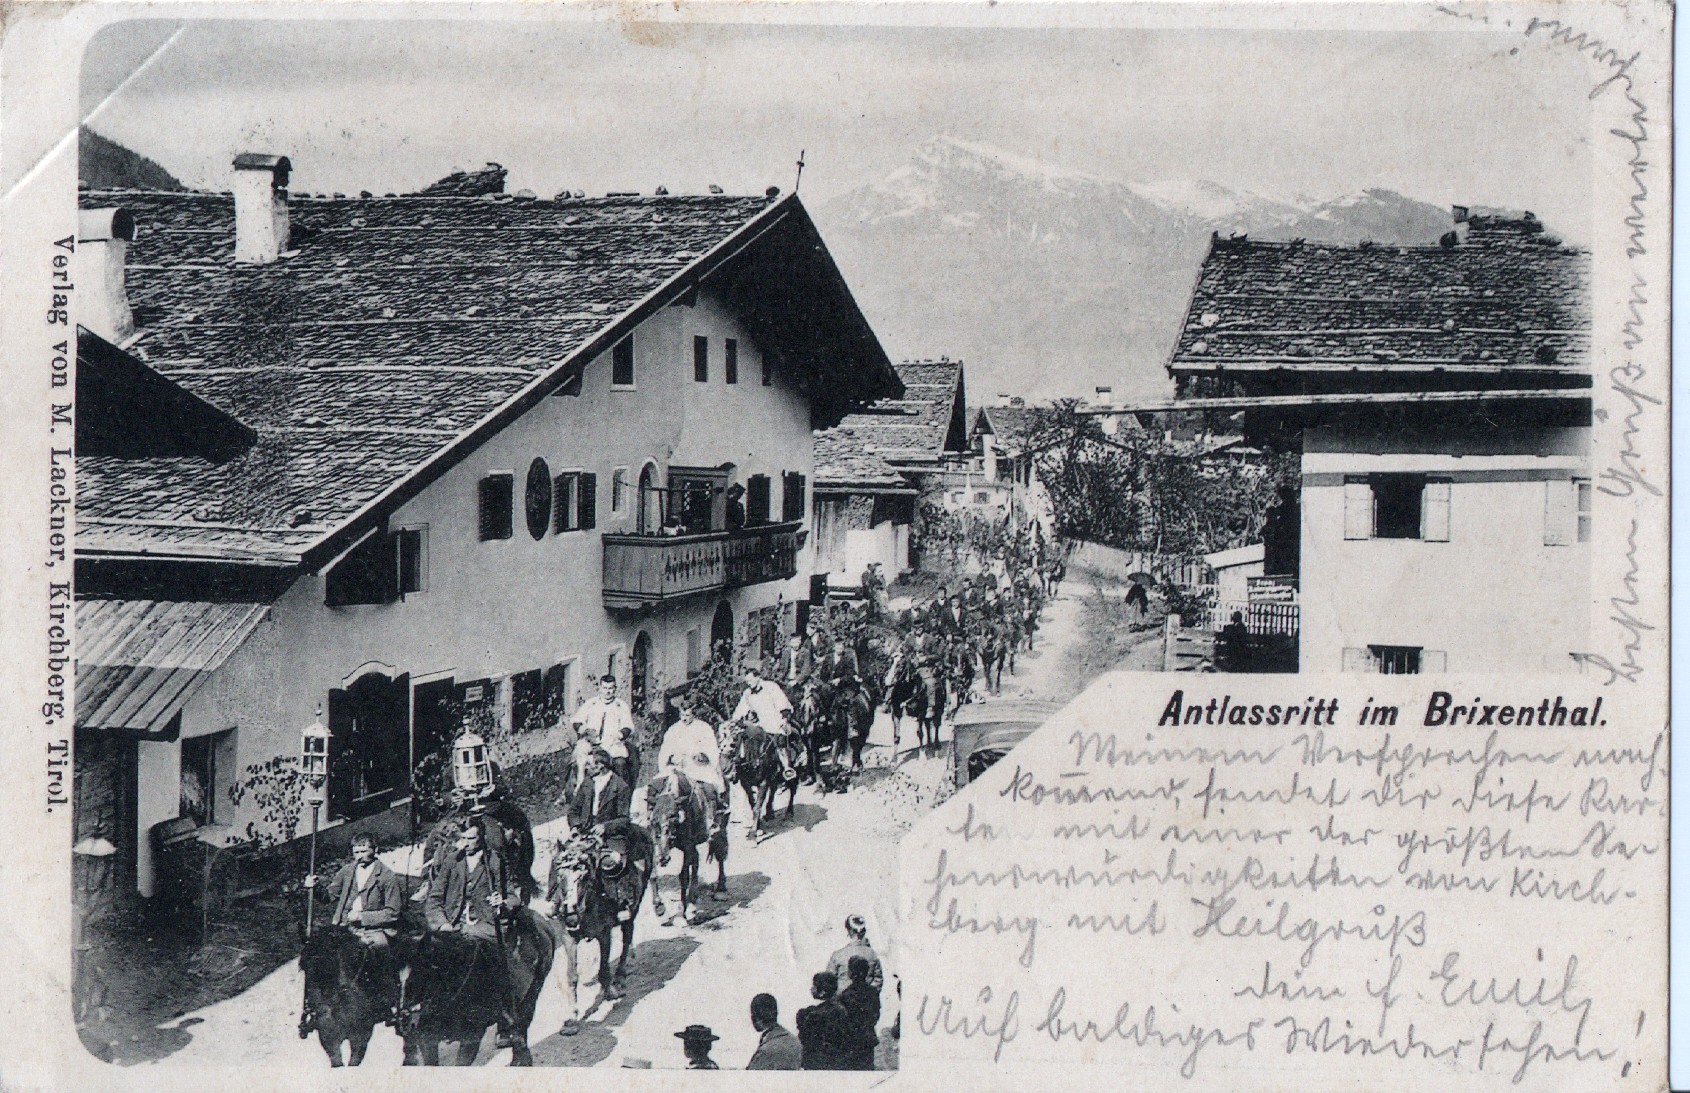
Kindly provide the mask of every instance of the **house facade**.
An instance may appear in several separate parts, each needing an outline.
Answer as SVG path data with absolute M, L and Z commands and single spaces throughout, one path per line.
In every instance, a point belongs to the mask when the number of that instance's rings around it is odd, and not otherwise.
M 1589 254 L 1548 236 L 1533 216 L 1455 209 L 1455 229 L 1428 247 L 1343 246 L 1214 239 L 1170 365 L 1184 406 L 1243 412 L 1249 437 L 1301 451 L 1301 489 L 1272 514 L 1264 539 L 1264 587 L 1279 600 L 1292 585 L 1300 611 L 1299 662 L 1302 671 L 1406 672 L 1576 672 L 1590 624 L 1590 475 Z
M 298 752 L 302 728 L 319 718 L 331 729 L 328 824 L 398 822 L 415 795 L 440 782 L 449 743 L 467 727 L 483 734 L 507 772 L 560 749 L 568 715 L 607 671 L 638 710 L 700 669 L 720 643 L 771 652 L 809 590 L 813 429 L 900 385 L 796 198 L 505 196 L 501 176 L 483 193 L 388 198 L 290 197 L 285 159 L 242 157 L 231 196 L 85 192 L 85 208 L 123 207 L 136 223 L 126 287 L 135 322 L 90 337 L 252 432 L 253 441 L 224 458 L 79 454 L 78 609 L 79 828 L 101 823 L 133 859 L 136 890 L 153 892 L 155 829 L 188 830 L 206 844 L 275 835 L 293 804 L 265 789 Z M 158 627 L 135 623 L 148 615 L 201 631 L 190 677 L 158 682 Z M 143 708 L 111 699 L 123 689 L 164 694 Z M 151 404 L 129 408 L 144 427 Z
M 827 572 L 832 587 L 857 587 L 870 564 L 878 564 L 888 583 L 915 565 L 911 549 L 922 502 L 944 499 L 950 482 L 970 456 L 965 414 L 966 396 L 963 361 L 907 361 L 896 365 L 905 391 L 896 399 L 882 399 L 816 435 L 815 530 L 818 573 Z

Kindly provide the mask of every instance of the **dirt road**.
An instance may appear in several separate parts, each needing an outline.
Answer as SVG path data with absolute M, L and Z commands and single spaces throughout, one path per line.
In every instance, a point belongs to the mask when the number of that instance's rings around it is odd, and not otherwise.
M 864 756 L 869 768 L 845 794 L 820 795 L 812 787 L 801 788 L 793 820 L 777 819 L 771 836 L 753 846 L 739 823 L 731 830 L 727 898 L 703 905 L 704 919 L 692 926 L 659 923 L 648 900 L 637 919 L 636 946 L 624 999 L 602 1004 L 594 981 L 582 988 L 581 1005 L 587 1020 L 578 1035 L 565 1037 L 558 1030 L 570 1012 L 560 964 L 543 996 L 529 1037 L 537 1065 L 618 1066 L 643 1062 L 660 1069 L 684 1066 L 676 1031 L 694 1023 L 709 1024 L 720 1038 L 713 1057 L 726 1069 L 743 1067 L 757 1043 L 746 1009 L 753 993 L 774 993 L 788 1029 L 798 1008 L 809 1004 L 808 980 L 845 941 L 843 923 L 848 914 L 862 914 L 887 970 L 882 1024 L 889 1026 L 896 1012 L 899 956 L 896 940 L 897 845 L 903 833 L 940 800 L 945 771 L 943 744 L 934 754 L 893 753 L 890 720 L 881 713 Z M 303 986 L 296 963 L 290 962 L 241 995 L 185 1016 L 173 1025 L 188 1041 L 161 1065 L 230 1063 L 326 1066 L 316 1039 L 300 1040 L 295 1032 Z M 1080 599 L 1061 594 L 1048 605 L 1035 652 L 1019 656 L 1017 676 L 1004 676 L 1003 693 L 1066 701 L 1090 681 L 1072 649 L 1084 639 Z M 372 1042 L 365 1066 L 383 1068 L 401 1065 L 401 1042 L 384 1026 Z M 544 876 L 559 822 L 535 831 L 541 854 L 536 875 Z M 416 872 L 415 854 L 404 848 L 383 856 L 396 867 Z M 584 978 L 596 975 L 596 946 L 581 947 Z M 510 1053 L 484 1051 L 481 1063 L 504 1064 Z M 667 899 L 674 891 L 673 867 L 662 874 Z M 715 865 L 707 863 L 705 878 L 715 880 Z

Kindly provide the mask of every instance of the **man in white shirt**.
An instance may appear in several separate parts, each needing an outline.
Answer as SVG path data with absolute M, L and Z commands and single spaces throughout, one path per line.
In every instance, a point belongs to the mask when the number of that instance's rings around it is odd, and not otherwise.
M 599 679 L 599 693 L 582 704 L 571 718 L 579 737 L 575 750 L 576 787 L 579 787 L 586 770 L 588 753 L 595 747 L 601 748 L 609 756 L 612 768 L 630 786 L 638 776 L 633 768 L 636 751 L 633 716 L 629 705 L 619 698 L 616 678 L 607 674 Z
M 725 794 L 727 787 L 721 771 L 720 751 L 715 728 L 696 717 L 696 700 L 688 693 L 675 700 L 681 716 L 665 733 L 658 762 L 659 770 L 665 770 L 673 766 L 691 778 L 712 783 Z
M 763 730 L 777 739 L 777 753 L 786 779 L 790 781 L 796 778 L 789 750 L 796 733 L 790 721 L 793 708 L 789 699 L 777 683 L 763 679 L 758 668 L 749 665 L 745 671 L 746 689 L 735 709 L 732 720 L 754 719 Z
M 759 669 L 754 666 L 747 666 L 745 673 L 746 690 L 742 695 L 732 715 L 732 720 L 741 720 L 749 717 L 754 718 L 766 732 L 778 734 L 785 732 L 782 714 L 792 709 L 792 705 L 778 684 L 763 679 Z

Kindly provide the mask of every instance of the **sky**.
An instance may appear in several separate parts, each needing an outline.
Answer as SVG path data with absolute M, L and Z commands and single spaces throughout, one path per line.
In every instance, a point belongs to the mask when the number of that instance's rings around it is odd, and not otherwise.
M 226 190 L 230 159 L 241 150 L 289 155 L 298 192 L 405 192 L 459 168 L 495 161 L 509 168 L 509 190 L 674 191 L 791 189 L 800 149 L 806 161 L 801 193 L 812 207 L 886 175 L 937 134 L 978 141 L 1071 170 L 1127 181 L 1205 179 L 1261 194 L 1326 198 L 1378 186 L 1432 202 L 1528 207 L 1569 240 L 1588 237 L 1590 153 L 1588 80 L 1576 56 L 1427 14 L 1426 30 L 1409 31 L 742 25 L 528 19 L 518 22 L 217 20 L 119 23 L 93 39 L 83 59 L 83 117 L 94 129 L 154 159 L 191 186 Z

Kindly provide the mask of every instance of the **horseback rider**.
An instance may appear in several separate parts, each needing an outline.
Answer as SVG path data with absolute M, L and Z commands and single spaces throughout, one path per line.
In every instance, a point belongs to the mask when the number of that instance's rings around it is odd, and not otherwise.
M 776 752 L 782 762 L 784 780 L 791 781 L 796 778 L 796 771 L 788 750 L 788 742 L 795 731 L 791 721 L 793 705 L 777 683 L 763 679 L 760 669 L 755 665 L 747 665 L 744 672 L 746 687 L 730 719 L 732 721 L 754 720 L 762 730 L 776 740 Z
M 725 794 L 727 787 L 721 768 L 721 754 L 716 731 L 710 724 L 696 717 L 697 699 L 688 691 L 675 700 L 681 716 L 665 733 L 661 747 L 658 764 L 660 770 L 675 767 L 694 779 L 710 782 Z
M 593 747 L 602 748 L 610 758 L 611 766 L 626 784 L 632 785 L 637 778 L 637 747 L 634 720 L 629 704 L 619 697 L 617 679 L 608 673 L 598 680 L 599 693 L 579 706 L 571 719 L 579 735 L 575 752 L 576 781 L 578 785 L 584 777 L 586 756 Z
M 405 902 L 402 885 L 397 875 L 377 858 L 375 839 L 368 834 L 359 833 L 351 841 L 352 861 L 338 870 L 327 887 L 326 897 L 334 908 L 330 923 L 345 928 L 379 960 L 386 962 L 386 973 L 371 977 L 384 991 L 380 999 L 390 1024 L 394 1019 L 393 1012 L 398 1003 L 398 969 L 389 949 L 397 933 Z M 319 878 L 314 874 L 305 877 L 304 887 L 315 897 Z
M 603 748 L 596 748 L 588 753 L 585 777 L 570 801 L 567 816 L 571 832 L 582 833 L 590 831 L 602 836 L 613 827 L 623 831 L 630 820 L 631 792 L 629 785 L 614 769 L 609 756 Z
M 425 905 L 428 928 L 435 932 L 450 932 L 493 943 L 495 956 L 489 963 L 503 976 L 506 964 L 502 950 L 502 920 L 517 903 L 510 888 L 503 861 L 495 851 L 485 845 L 480 824 L 466 823 L 457 834 L 454 848 L 431 881 Z M 517 1022 L 514 1004 L 508 982 L 499 993 L 498 1039 L 502 1046 L 510 1046 Z

